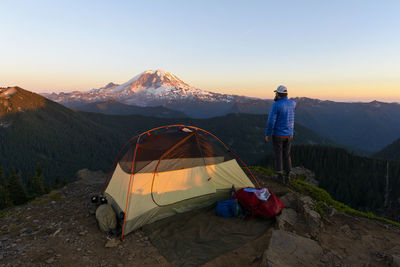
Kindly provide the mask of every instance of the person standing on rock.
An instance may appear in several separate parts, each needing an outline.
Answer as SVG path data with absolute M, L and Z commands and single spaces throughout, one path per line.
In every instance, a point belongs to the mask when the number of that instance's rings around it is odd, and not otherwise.
M 274 99 L 275 102 L 272 106 L 268 118 L 267 126 L 265 134 L 266 143 L 270 141 L 270 136 L 272 136 L 272 142 L 275 158 L 275 170 L 281 180 L 285 183 L 289 181 L 289 176 L 291 169 L 291 159 L 290 155 L 291 143 L 293 138 L 294 128 L 294 122 L 296 102 L 292 100 L 288 99 L 288 91 L 286 87 L 281 85 L 274 91 L 276 95 Z

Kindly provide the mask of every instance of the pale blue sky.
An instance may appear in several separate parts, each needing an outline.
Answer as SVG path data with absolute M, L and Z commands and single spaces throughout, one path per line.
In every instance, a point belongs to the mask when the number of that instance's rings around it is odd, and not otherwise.
M 35 92 L 85 90 L 100 87 L 109 82 L 123 83 L 146 69 L 162 69 L 173 73 L 189 84 L 205 90 L 270 98 L 275 87 L 284 83 L 289 89 L 291 96 L 305 96 L 324 99 L 368 101 L 374 99 L 389 101 L 400 101 L 400 1 L 310 1 L 188 1 L 56 1 L 8 1 L 0 0 L 1 21 L 0 26 L 0 86 L 18 85 Z

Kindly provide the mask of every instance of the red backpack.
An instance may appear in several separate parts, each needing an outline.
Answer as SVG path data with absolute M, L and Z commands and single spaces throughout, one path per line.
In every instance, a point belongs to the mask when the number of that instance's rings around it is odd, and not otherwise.
M 266 201 L 261 199 L 257 196 L 255 192 L 258 189 L 250 188 L 241 188 L 233 195 L 232 199 L 238 199 L 239 202 L 246 211 L 250 212 L 252 218 L 258 216 L 262 217 L 266 219 L 269 219 L 280 213 L 283 208 L 285 208 L 285 204 L 277 196 L 267 189 L 269 195 Z

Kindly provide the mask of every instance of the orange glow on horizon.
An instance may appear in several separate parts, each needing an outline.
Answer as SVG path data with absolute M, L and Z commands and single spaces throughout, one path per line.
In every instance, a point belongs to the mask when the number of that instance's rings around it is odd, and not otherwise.
M 341 101 L 348 102 L 369 102 L 375 100 L 385 102 L 400 102 L 400 84 L 390 83 L 385 83 L 355 84 L 337 85 L 339 84 L 323 85 L 314 84 L 310 86 L 283 84 L 288 88 L 289 93 L 289 97 L 304 97 L 323 100 Z M 220 90 L 221 92 L 229 94 L 246 95 L 244 96 L 256 97 L 264 99 L 273 99 L 275 94 L 274 91 L 279 84 L 275 85 L 267 85 L 261 89 L 258 87 L 244 89 L 230 89 Z
M 183 81 L 194 87 L 204 90 L 218 93 L 231 94 L 268 99 L 274 98 L 274 91 L 278 85 L 283 84 L 289 89 L 289 97 L 304 97 L 325 100 L 352 102 L 369 102 L 375 100 L 386 102 L 400 102 L 400 82 L 393 79 L 369 80 L 366 78 L 361 82 L 361 78 L 354 80 L 338 81 L 331 79 L 316 78 L 312 81 L 308 81 L 298 78 L 287 79 L 287 81 L 278 79 L 275 81 L 251 77 L 231 78 L 211 77 L 199 80 L 197 77 L 192 77 L 185 75 L 178 75 Z M 14 72 L 7 75 L 7 80 L 2 80 L 3 84 L 0 85 L 4 87 L 13 86 L 18 86 L 24 89 L 38 93 L 64 92 L 79 91 L 87 91 L 94 88 L 99 88 L 111 82 L 122 84 L 130 79 L 122 74 L 116 79 L 109 79 L 108 75 L 73 73 L 64 74 L 56 73 L 48 73 L 46 74 L 37 72 L 27 73 L 20 73 L 17 76 Z

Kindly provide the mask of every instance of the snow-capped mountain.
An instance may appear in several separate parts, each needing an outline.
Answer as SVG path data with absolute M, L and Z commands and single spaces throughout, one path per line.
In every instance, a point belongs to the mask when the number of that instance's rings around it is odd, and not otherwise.
M 171 73 L 161 70 L 148 70 L 119 85 L 118 84 L 110 83 L 103 87 L 98 89 L 94 89 L 84 92 L 80 91 L 76 91 L 68 93 L 58 93 L 46 94 L 45 96 L 52 100 L 71 106 L 75 106 L 81 103 L 90 103 L 114 99 L 125 104 L 141 106 L 152 106 L 163 105 L 169 101 L 189 100 L 211 102 L 224 102 L 228 103 L 233 101 L 238 96 L 215 93 L 198 89 L 187 84 Z

